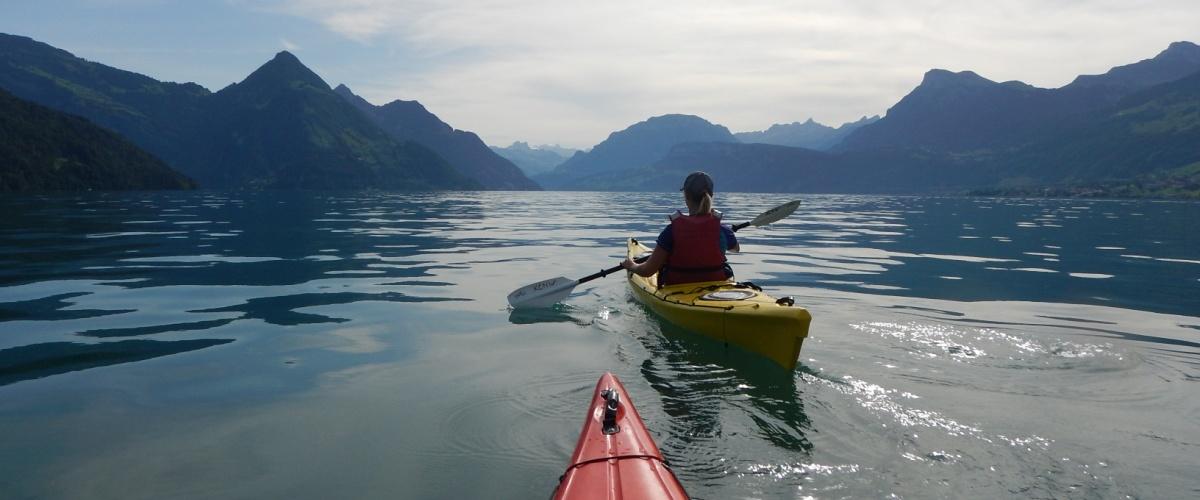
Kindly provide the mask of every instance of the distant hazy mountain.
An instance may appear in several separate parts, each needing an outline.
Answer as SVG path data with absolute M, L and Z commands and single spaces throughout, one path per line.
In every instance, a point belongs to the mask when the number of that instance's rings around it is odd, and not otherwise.
M 736 143 L 737 139 L 725 127 L 713 124 L 701 118 L 689 115 L 670 114 L 651 118 L 611 134 L 607 139 L 594 147 L 587 153 L 579 152 L 550 172 L 534 178 L 544 186 L 552 188 L 577 189 L 588 189 L 589 178 L 618 171 L 645 167 L 663 158 L 673 146 L 687 142 L 725 142 Z
M 1114 69 L 1102 75 L 1078 77 L 1072 84 L 1059 89 L 1041 89 L 1016 81 L 997 83 L 969 71 L 956 73 L 935 69 L 926 73 L 921 84 L 892 107 L 883 118 L 872 124 L 861 127 L 847 136 L 835 149 L 840 150 L 861 150 L 883 148 L 913 148 L 944 152 L 989 154 L 1027 145 L 1059 130 L 1076 127 L 1095 119 L 1095 115 L 1130 93 L 1177 79 L 1200 70 L 1200 47 L 1188 42 L 1177 42 L 1153 58 Z
M 419 144 L 393 139 L 369 118 L 338 95 L 291 54 L 283 52 L 241 82 L 214 94 L 197 85 L 159 82 L 151 78 L 80 59 L 67 52 L 27 38 L 0 34 L 0 86 L 21 97 L 51 108 L 79 115 L 121 134 L 209 188 L 406 189 L 479 189 L 480 184 L 457 171 L 436 153 Z
M 650 166 L 633 171 L 617 172 L 592 176 L 588 190 L 673 191 L 689 171 L 704 170 L 713 176 L 718 192 L 891 193 L 959 193 L 967 186 L 990 185 L 995 178 L 992 172 L 975 168 L 964 168 L 947 157 L 915 154 L 900 151 L 831 153 L 802 148 L 764 144 L 710 143 L 684 143 L 677 145 L 662 159 Z
M 845 168 L 838 159 L 828 153 L 807 149 L 757 143 L 685 143 L 673 147 L 669 154 L 642 173 L 625 177 L 638 180 L 637 190 L 668 191 L 677 190 L 682 179 L 691 171 L 702 170 L 713 176 L 717 192 L 802 192 L 807 190 L 797 184 L 800 179 L 839 173 Z M 838 190 L 838 183 L 823 181 L 818 183 L 826 192 Z
M 553 152 L 564 158 L 569 158 L 581 150 L 565 147 L 555 144 L 551 145 L 543 144 L 542 145 L 530 146 L 534 149 Z
M 432 149 L 462 173 L 480 182 L 485 189 L 516 190 L 541 189 L 531 180 L 512 162 L 489 149 L 475 133 L 455 129 L 442 121 L 416 101 L 396 100 L 382 106 L 377 106 L 356 95 L 346 85 L 339 85 L 335 90 L 340 96 L 366 114 L 395 139 L 417 142 Z
M 752 143 L 769 144 L 804 148 L 822 151 L 827 151 L 842 141 L 845 136 L 862 126 L 879 120 L 878 116 L 864 117 L 854 122 L 848 122 L 836 128 L 830 127 L 816 122 L 811 118 L 804 122 L 795 122 L 788 124 L 776 124 L 764 131 L 734 133 L 735 137 L 744 143 Z
M 93 124 L 82 118 L 70 115 L 22 100 L 0 89 L 0 191 L 191 189 L 194 183 L 159 160 L 116 134 Z
M 834 153 L 777 145 L 709 142 L 705 143 L 682 143 L 673 147 L 665 157 L 652 165 L 635 170 L 595 175 L 590 180 L 589 190 L 674 191 L 687 173 L 696 170 L 704 170 L 714 177 L 718 192 L 877 193 L 915 194 L 920 193 L 962 193 L 967 186 L 993 185 L 995 173 L 985 168 L 965 168 L 951 157 L 895 151 L 881 151 Z
M 489 146 L 493 151 L 512 162 L 528 175 L 534 175 L 549 172 L 578 151 L 556 146 L 541 146 L 531 147 L 528 143 L 518 141 L 507 147 Z

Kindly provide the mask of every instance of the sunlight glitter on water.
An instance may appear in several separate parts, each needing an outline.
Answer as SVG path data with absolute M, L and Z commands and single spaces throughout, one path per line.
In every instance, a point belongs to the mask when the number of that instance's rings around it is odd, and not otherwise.
M 767 475 L 777 479 L 784 479 L 794 476 L 823 475 L 828 476 L 838 474 L 852 474 L 860 472 L 861 467 L 855 464 L 827 465 L 812 463 L 795 463 L 793 464 L 756 464 L 749 466 L 743 474 Z
M 906 406 L 896 401 L 894 396 L 910 399 L 918 399 L 915 395 L 888 388 L 847 375 L 843 376 L 839 382 L 804 374 L 805 382 L 823 384 L 853 398 L 858 405 L 873 413 L 886 416 L 895 423 L 904 427 L 925 427 L 943 430 L 950 436 L 980 436 L 983 431 L 976 427 L 960 423 L 933 411 Z
M 918 345 L 935 348 L 956 359 L 972 359 L 986 354 L 983 350 L 964 344 L 960 341 L 965 340 L 966 334 L 947 325 L 935 324 L 908 324 L 904 325 L 891 323 L 875 322 L 866 324 L 852 324 L 851 327 L 860 331 L 893 338 L 911 345 Z M 929 352 L 923 352 L 922 355 L 929 355 Z

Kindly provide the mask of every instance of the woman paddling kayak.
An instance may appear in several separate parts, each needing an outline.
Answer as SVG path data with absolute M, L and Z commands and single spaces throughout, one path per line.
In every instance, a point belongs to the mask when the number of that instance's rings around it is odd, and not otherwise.
M 727 280 L 733 277 L 733 272 L 725 257 L 727 251 L 736 252 L 740 250 L 736 237 L 731 227 L 720 223 L 720 212 L 713 209 L 713 180 L 706 172 L 696 171 L 688 175 L 681 189 L 689 212 L 686 216 L 678 211 L 670 216 L 671 223 L 659 234 L 655 248 L 649 258 L 640 264 L 627 257 L 620 266 L 646 278 L 659 272 L 658 286 L 686 283 Z
M 721 225 L 718 213 L 712 209 L 712 179 L 704 172 L 695 172 L 688 176 L 683 188 L 690 215 L 675 214 L 667 228 L 659 235 L 656 248 L 652 250 L 633 237 L 626 241 L 626 258 L 621 265 L 600 273 L 612 272 L 622 267 L 630 270 L 626 277 L 636 299 L 660 317 L 677 327 L 713 338 L 727 347 L 733 346 L 764 357 L 789 371 L 794 370 L 811 322 L 811 315 L 790 297 L 773 297 L 754 284 L 734 282 L 724 254 L 728 250 L 739 251 L 733 232 L 751 225 L 758 227 L 782 219 L 799 206 L 799 201 L 793 201 L 766 211 L 753 221 L 728 227 Z

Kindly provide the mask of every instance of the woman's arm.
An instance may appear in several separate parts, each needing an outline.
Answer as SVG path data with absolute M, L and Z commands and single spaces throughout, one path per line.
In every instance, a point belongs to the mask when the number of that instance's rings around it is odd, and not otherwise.
M 722 225 L 721 228 L 723 241 L 728 245 L 725 251 L 736 252 L 740 252 L 740 245 L 734 232 L 731 226 L 726 225 Z
M 641 276 L 646 277 L 652 276 L 660 270 L 667 260 L 669 253 L 661 248 L 655 248 L 650 257 L 645 261 L 641 263 L 637 263 L 628 258 L 623 261 L 621 266 Z

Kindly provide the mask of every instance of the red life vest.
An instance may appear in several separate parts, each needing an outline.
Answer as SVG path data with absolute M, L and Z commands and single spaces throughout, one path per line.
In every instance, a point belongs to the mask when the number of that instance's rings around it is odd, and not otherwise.
M 725 267 L 726 259 L 720 247 L 721 230 L 719 218 L 712 215 L 686 216 L 677 213 L 671 220 L 673 246 L 663 270 L 660 274 L 659 286 L 684 283 L 711 281 L 723 281 L 729 278 Z

